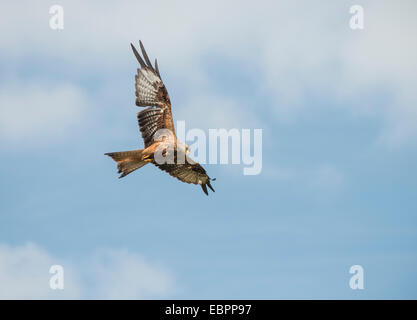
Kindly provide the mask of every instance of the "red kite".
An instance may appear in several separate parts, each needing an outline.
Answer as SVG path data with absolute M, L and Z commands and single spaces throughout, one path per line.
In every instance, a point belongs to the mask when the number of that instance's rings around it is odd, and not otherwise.
M 185 183 L 199 184 L 202 188 L 205 194 L 208 195 L 207 186 L 214 192 L 214 190 L 210 183 L 211 179 L 201 165 L 187 156 L 189 152 L 189 146 L 177 139 L 173 122 L 170 99 L 166 88 L 160 76 L 157 60 L 155 58 L 155 67 L 153 67 L 141 41 L 139 41 L 140 46 L 144 60 L 140 55 L 134 46 L 131 44 L 132 49 L 141 67 L 137 71 L 137 75 L 135 75 L 135 83 L 136 105 L 140 107 L 150 106 L 137 114 L 138 121 L 145 148 L 141 150 L 105 153 L 117 162 L 118 172 L 121 178 L 140 168 L 150 162 L 167 173 Z M 172 156 L 172 161 L 159 161 L 159 159 L 168 159 L 168 156 Z M 161 132 L 168 132 L 168 134 L 160 135 Z

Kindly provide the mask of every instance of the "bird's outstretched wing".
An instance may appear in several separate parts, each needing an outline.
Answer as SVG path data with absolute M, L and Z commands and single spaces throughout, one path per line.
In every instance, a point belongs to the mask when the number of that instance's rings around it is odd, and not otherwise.
M 167 164 L 169 163 L 162 164 L 154 163 L 158 168 L 170 174 L 171 176 L 176 178 L 183 182 L 201 185 L 202 188 L 205 194 L 208 195 L 207 186 L 214 192 L 215 191 L 212 186 L 210 182 L 212 180 L 214 181 L 215 179 L 211 179 L 207 174 L 204 168 L 198 163 L 194 161 L 189 157 L 185 157 L 185 164 L 177 163 L 176 159 L 174 164 Z
M 152 65 L 141 41 L 139 41 L 143 59 L 138 52 L 135 47 L 131 44 L 132 49 L 141 67 L 140 69 L 137 69 L 137 75 L 135 75 L 135 83 L 136 105 L 141 107 L 146 106 L 151 106 L 151 107 L 141 111 L 137 114 L 140 130 L 146 147 L 152 144 L 154 136 L 157 130 L 162 129 L 169 129 L 175 136 L 175 131 L 173 123 L 171 108 L 171 104 L 167 90 L 160 76 L 157 60 L 155 58 L 155 69 Z

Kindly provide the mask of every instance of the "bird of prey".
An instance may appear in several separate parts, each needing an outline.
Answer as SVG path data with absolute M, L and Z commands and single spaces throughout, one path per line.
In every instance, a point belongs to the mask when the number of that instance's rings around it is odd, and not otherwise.
M 152 163 L 160 169 L 183 182 L 200 185 L 205 194 L 208 195 L 207 186 L 214 192 L 214 190 L 210 182 L 216 180 L 210 178 L 202 166 L 187 156 L 189 152 L 189 146 L 177 139 L 173 122 L 170 99 L 166 88 L 161 78 L 156 58 L 155 60 L 155 67 L 153 67 L 141 41 L 139 42 L 143 58 L 142 58 L 132 43 L 131 47 L 140 65 L 135 76 L 136 107 L 149 107 L 137 113 L 137 117 L 140 130 L 144 143 L 144 149 L 128 151 L 105 153 L 117 162 L 118 173 L 121 173 L 120 178 L 124 177 L 134 171 L 142 167 L 148 163 Z

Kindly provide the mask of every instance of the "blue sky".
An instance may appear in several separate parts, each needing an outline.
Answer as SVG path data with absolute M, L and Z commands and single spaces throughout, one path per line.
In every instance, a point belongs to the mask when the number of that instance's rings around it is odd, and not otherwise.
M 416 4 L 412 1 L 351 2 L 265 1 L 260 4 L 214 2 L 209 5 L 187 1 L 170 4 L 162 2 L 58 2 L 64 9 L 64 30 L 49 29 L 49 7 L 57 2 L 44 1 L 40 4 L 10 1 L 1 3 L 0 98 L 0 298 L 120 298 L 265 299 L 310 298 L 349 299 L 415 299 L 417 295 L 417 148 L 417 95 L 414 88 L 417 73 Z M 187 129 L 232 128 L 263 129 L 263 171 L 258 176 L 243 176 L 242 165 L 204 165 L 210 176 L 216 177 L 215 193 L 206 198 L 199 187 L 182 184 L 150 165 L 119 181 L 114 164 L 104 153 L 140 148 L 143 144 L 138 134 L 133 82 L 137 64 L 128 44 L 142 39 L 152 60 L 156 56 L 173 104 L 174 120 L 185 120 Z M 62 264 L 65 269 L 65 290 L 53 292 L 48 285 L 51 264 Z M 349 7 L 354 4 L 364 5 L 364 30 L 349 29 Z M 351 290 L 349 268 L 356 263 L 364 267 L 365 290 Z

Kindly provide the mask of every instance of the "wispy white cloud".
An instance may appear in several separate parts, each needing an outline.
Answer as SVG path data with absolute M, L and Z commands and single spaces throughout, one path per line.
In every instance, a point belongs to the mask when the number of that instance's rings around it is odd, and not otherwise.
M 365 30 L 358 32 L 352 32 L 342 48 L 340 59 L 344 64 L 344 74 L 342 78 L 342 84 L 338 90 L 342 97 L 348 97 L 352 103 L 352 108 L 363 109 L 382 119 L 383 123 L 383 130 L 380 134 L 379 142 L 389 147 L 402 146 L 417 137 L 417 93 L 413 85 L 417 80 L 417 43 L 412 40 L 416 38 L 417 26 L 415 15 L 417 7 L 415 1 L 380 1 L 376 2 L 367 2 L 365 7 Z M 362 97 L 361 93 L 371 92 L 377 89 L 388 97 L 381 103 L 371 106 L 368 101 Z
M 176 116 L 177 120 L 186 120 L 189 125 L 188 129 L 195 128 L 262 128 L 262 122 L 256 117 L 256 110 L 251 110 L 247 104 L 239 104 L 238 101 L 231 98 L 220 95 L 200 94 L 192 93 L 183 106 L 179 107 Z
M 22 246 L 13 247 L 3 244 L 0 245 L 0 299 L 53 299 L 57 298 L 70 299 L 79 298 L 82 290 L 81 285 L 73 267 L 69 263 L 65 262 L 61 259 L 54 258 L 39 246 L 30 243 Z M 49 286 L 49 280 L 52 275 L 49 272 L 50 267 L 57 264 L 65 265 L 64 280 L 65 278 L 65 290 L 61 291 L 52 290 Z
M 95 256 L 90 270 L 94 273 L 95 283 L 96 283 L 93 296 L 104 299 L 133 299 L 165 297 L 174 292 L 174 283 L 173 278 L 169 271 L 161 266 L 155 264 L 151 264 L 144 258 L 136 254 L 131 253 L 126 250 L 100 250 Z
M 172 275 L 162 267 L 149 262 L 141 256 L 126 250 L 99 250 L 92 255 L 86 263 L 77 264 L 73 261 L 56 257 L 40 247 L 32 243 L 14 247 L 4 244 L 0 244 L 0 299 L 84 299 L 88 298 L 103 299 L 127 299 L 160 298 L 174 292 L 174 281 Z M 49 270 L 51 265 L 61 264 L 64 268 L 64 290 L 52 290 L 49 286 L 50 275 Z
M 80 89 L 70 84 L 63 84 L 53 85 L 30 83 L 22 82 L 0 86 L 0 139 L 7 140 L 33 142 L 40 139 L 50 140 L 59 137 L 69 129 L 75 126 L 82 120 L 88 106 L 88 99 Z
M 342 185 L 344 181 L 344 177 L 342 171 L 334 166 L 326 164 L 327 165 L 322 165 L 316 168 L 313 172 L 311 176 L 310 183 L 312 187 L 322 189 L 329 190 L 333 190 L 338 188 Z
M 209 71 L 203 68 L 207 55 L 214 55 L 231 58 L 243 67 L 253 69 L 258 80 L 253 93 L 267 98 L 269 107 L 256 105 L 238 109 L 243 118 L 257 116 L 247 111 L 253 109 L 267 111 L 279 122 L 296 121 L 300 113 L 311 112 L 310 97 L 312 93 L 326 102 L 342 104 L 348 113 L 377 117 L 383 123 L 379 141 L 385 145 L 394 146 L 403 144 L 417 137 L 416 93 L 412 86 L 417 80 L 416 64 L 417 48 L 414 39 L 416 35 L 415 2 L 386 0 L 375 2 L 364 1 L 365 29 L 352 31 L 349 27 L 351 1 L 325 1 L 318 5 L 309 1 L 263 1 L 259 3 L 235 1 L 213 1 L 206 3 L 192 1 L 168 2 L 133 1 L 120 3 L 100 2 L 63 1 L 66 22 L 64 31 L 51 31 L 48 26 L 48 1 L 32 10 L 20 10 L 21 3 L 8 2 L 1 12 L 0 26 L 12 26 L 15 32 L 6 34 L 0 46 L 3 57 L 24 61 L 33 55 L 60 60 L 77 70 L 99 73 L 103 70 L 129 68 L 133 59 L 128 46 L 130 41 L 144 40 L 150 55 L 158 57 L 163 75 L 168 82 L 180 82 L 187 90 L 188 102 L 198 101 L 203 94 L 228 110 L 226 114 L 235 113 L 235 105 L 242 105 L 243 99 L 235 96 L 233 103 L 210 85 Z M 370 96 L 379 97 L 383 93 L 392 97 L 382 105 L 371 105 Z M 210 119 L 215 110 L 199 107 L 200 118 Z M 32 2 L 27 2 L 26 7 L 33 7 Z M 9 12 L 20 12 L 11 16 Z

